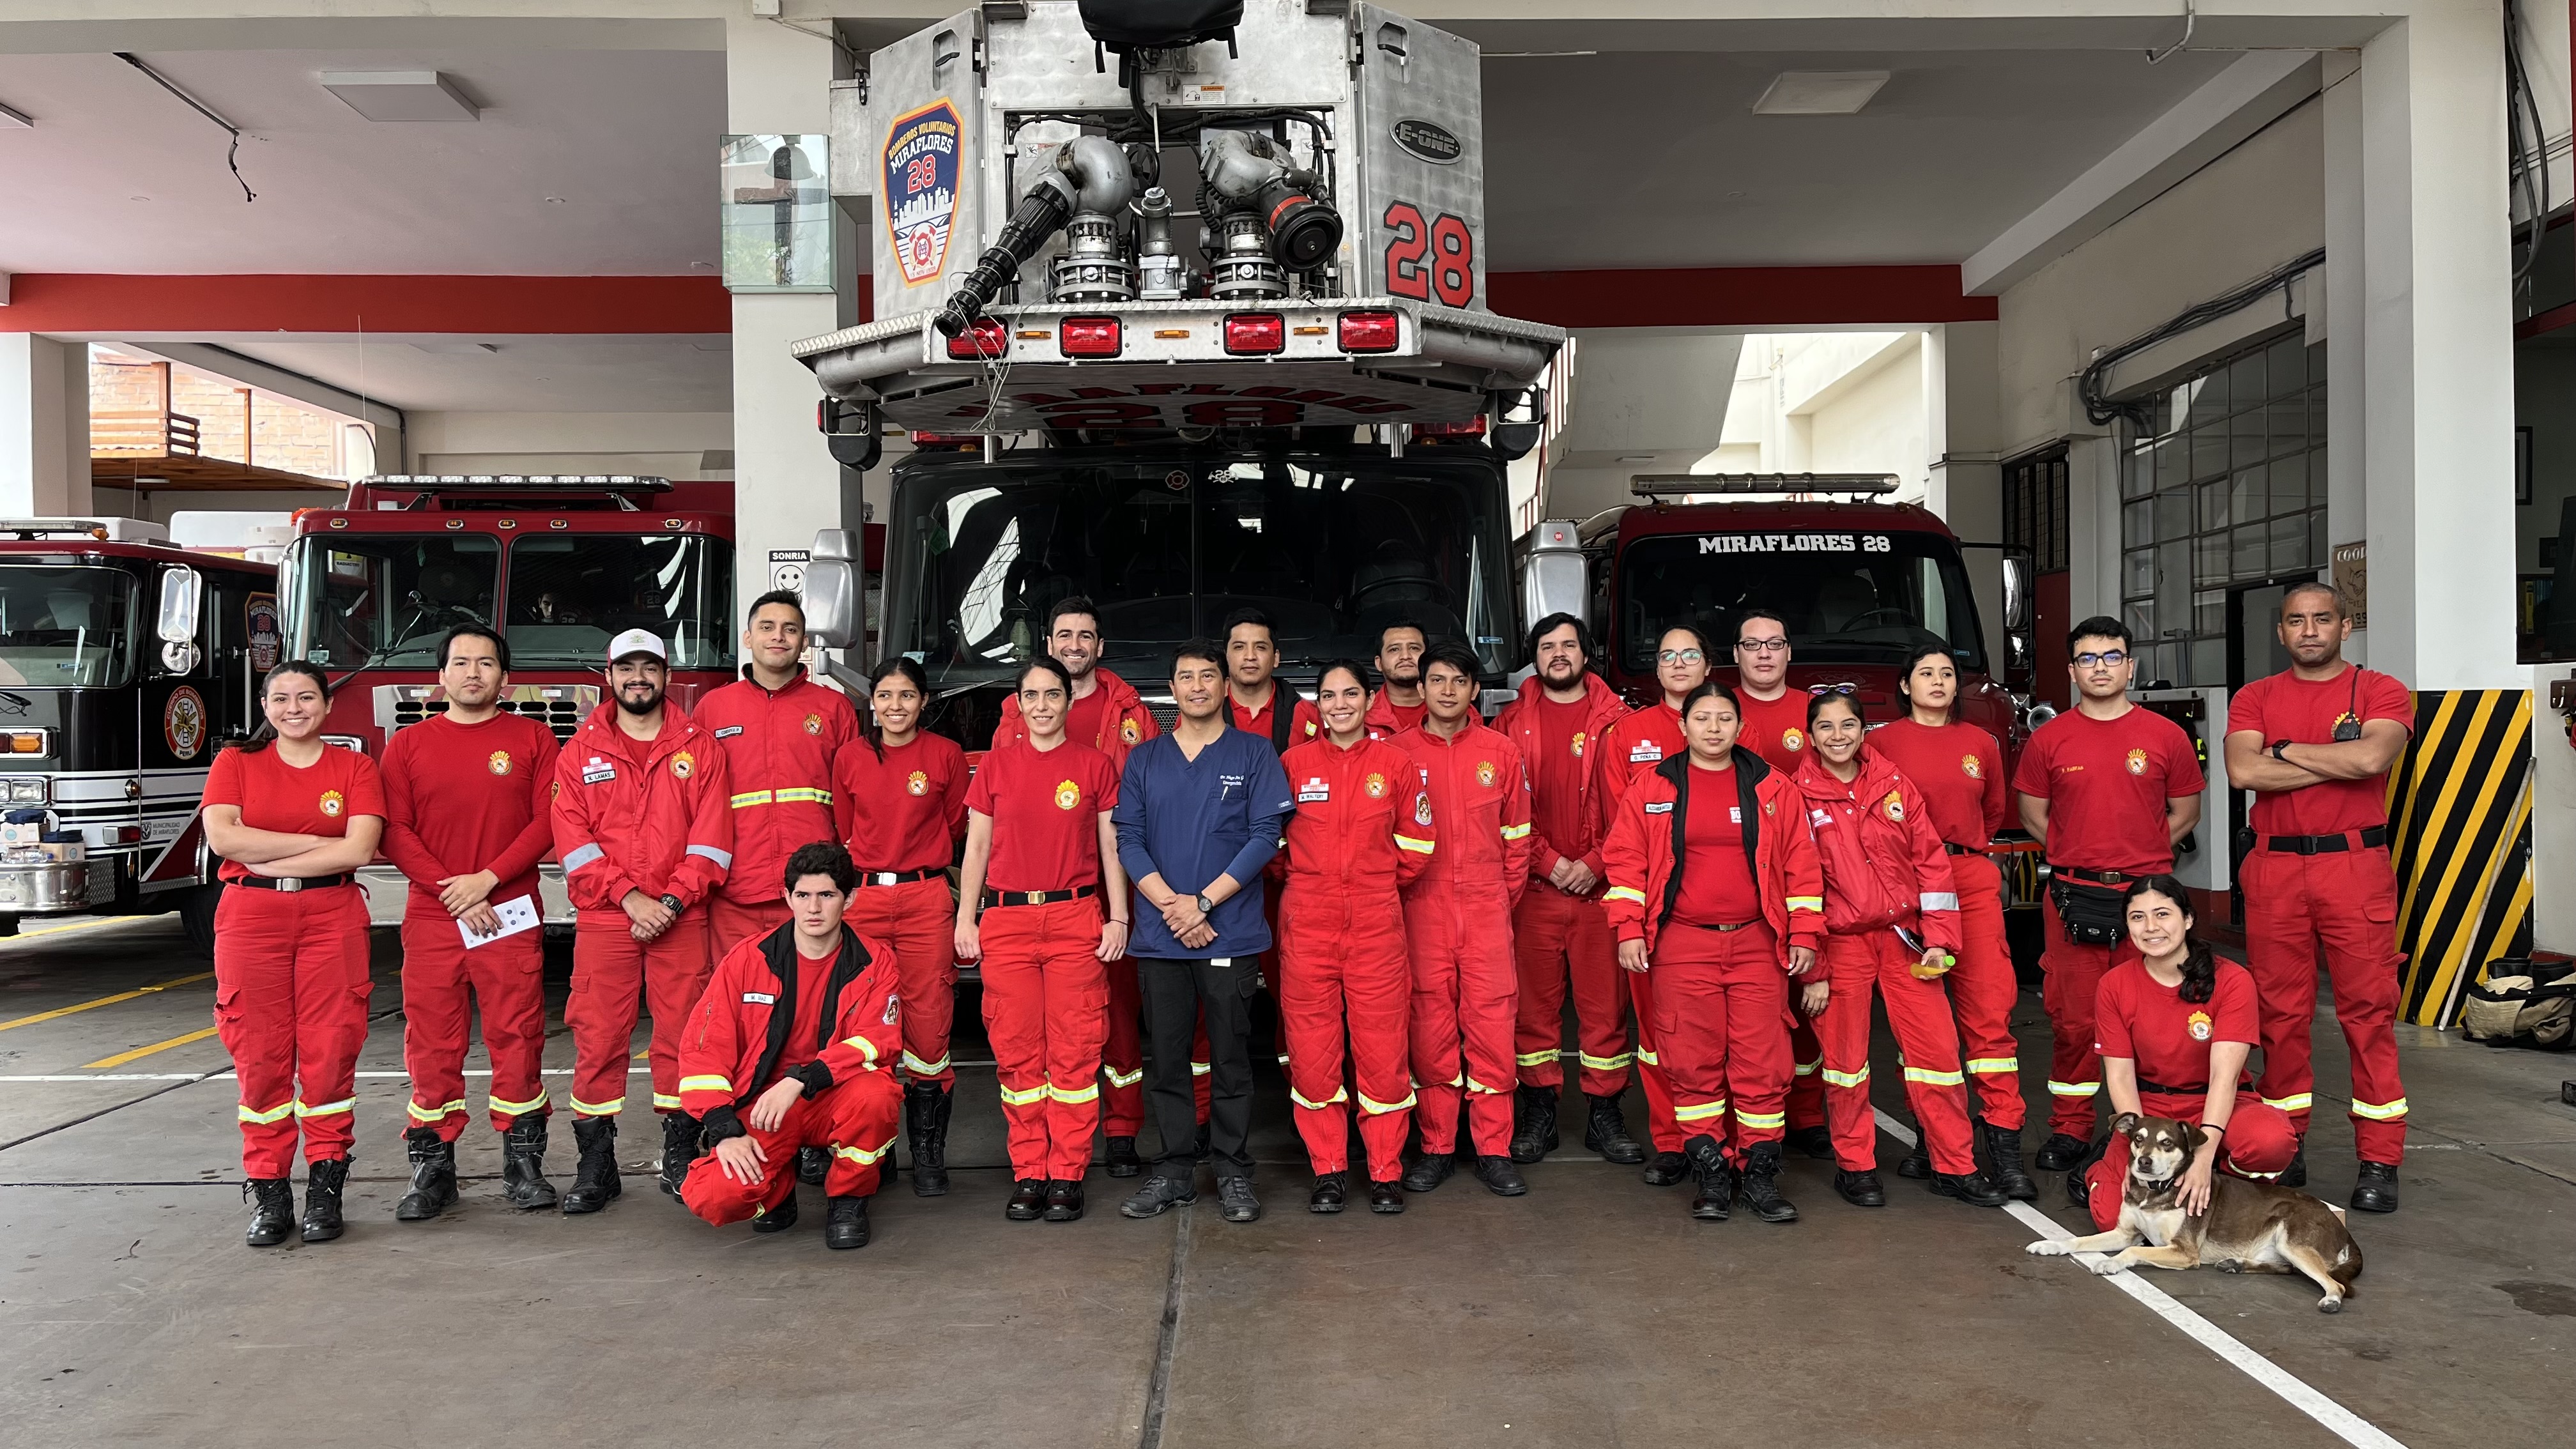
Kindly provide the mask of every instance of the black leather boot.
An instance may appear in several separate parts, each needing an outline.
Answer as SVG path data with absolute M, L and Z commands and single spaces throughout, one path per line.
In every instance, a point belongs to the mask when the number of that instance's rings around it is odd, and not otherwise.
M 407 1156 L 412 1168 L 410 1188 L 399 1201 L 395 1214 L 398 1221 L 411 1222 L 433 1220 L 458 1200 L 454 1147 L 431 1126 L 415 1126 L 405 1133 Z
M 2090 1145 L 2086 1140 L 2061 1132 L 2052 1132 L 2043 1144 L 2033 1163 L 2041 1171 L 2067 1171 L 2084 1157 Z
M 1402 1187 L 1409 1192 L 1428 1192 L 1434 1190 L 1454 1172 L 1454 1158 L 1451 1152 L 1434 1153 L 1425 1151 L 1419 1155 L 1413 1165 L 1406 1170 L 1400 1179 Z
M 868 1215 L 868 1198 L 864 1196 L 833 1196 L 828 1200 L 825 1242 L 828 1249 L 846 1250 L 864 1247 L 870 1241 L 871 1233 Z
M 2008 1129 L 1980 1123 L 1989 1154 L 1991 1178 L 2012 1200 L 2035 1201 L 2039 1190 L 2023 1165 L 2021 1132 L 2018 1128 Z
M 2107 1135 L 2098 1142 L 2087 1144 L 2086 1149 L 2068 1169 L 2065 1178 L 2067 1198 L 2073 1206 L 2089 1210 L 2090 1169 L 2107 1154 L 2109 1139 Z
M 2377 1213 L 2393 1213 L 2399 1208 L 2399 1189 L 2396 1164 L 2366 1160 L 2359 1161 L 2357 1179 L 2348 1205 L 2355 1210 Z
M 1837 1169 L 1834 1180 L 1835 1191 L 1847 1202 L 1858 1207 L 1876 1208 L 1885 1206 L 1886 1200 L 1883 1183 L 1874 1170 L 1849 1171 Z
M 796 1176 L 799 1182 L 806 1185 L 820 1185 L 827 1179 L 832 1155 L 827 1147 L 808 1146 L 798 1149 Z
M 1896 1170 L 1900 1177 L 1916 1180 L 1928 1180 L 1934 1175 L 1926 1139 L 1919 1121 L 1916 1125 L 1916 1142 L 1905 1157 L 1901 1159 Z
M 1046 1203 L 1043 1215 L 1044 1220 L 1050 1222 L 1069 1222 L 1079 1220 L 1084 1214 L 1086 1205 L 1082 1182 L 1078 1180 L 1052 1180 L 1047 1183 Z
M 795 1226 L 799 1218 L 799 1206 L 795 1189 L 793 1185 L 780 1203 L 757 1212 L 752 1221 L 752 1231 L 757 1234 L 774 1234 L 783 1232 Z
M 1347 1172 L 1336 1171 L 1318 1174 L 1310 1192 L 1309 1211 L 1318 1214 L 1339 1214 L 1347 1205 Z
M 1779 1192 L 1776 1180 L 1780 1165 L 1780 1143 L 1768 1142 L 1746 1148 L 1744 1166 L 1739 1178 L 1740 1195 L 1758 1218 L 1770 1223 L 1788 1223 L 1798 1220 L 1798 1211 Z
M 623 1191 L 615 1155 L 616 1121 L 611 1117 L 575 1117 L 574 1132 L 579 1155 L 574 1185 L 560 1197 L 560 1211 L 566 1215 L 596 1213 Z
M 2304 1153 L 2304 1137 L 2299 1137 L 2292 1160 L 2276 1180 L 2279 1185 L 2304 1189 L 2308 1179 Z
M 1673 1155 L 1684 1157 L 1697 1181 L 1698 1189 L 1690 1203 L 1690 1214 L 1696 1221 L 1727 1221 L 1734 1192 L 1734 1175 L 1718 1143 L 1713 1137 L 1699 1136 L 1688 1140 L 1686 1153 Z
M 1144 1165 L 1136 1146 L 1136 1139 L 1132 1136 L 1110 1136 L 1106 1143 L 1106 1171 L 1112 1178 L 1131 1178 L 1140 1174 Z
M 1651 1187 L 1666 1187 L 1681 1182 L 1691 1171 L 1688 1159 L 1683 1152 L 1657 1152 L 1646 1164 L 1641 1175 L 1643 1182 Z
M 1789 1128 L 1784 1137 L 1785 1144 L 1795 1147 L 1811 1160 L 1833 1160 L 1835 1153 L 1830 1128 L 1822 1125 Z
M 1516 1089 L 1518 1126 L 1509 1146 L 1510 1161 L 1519 1164 L 1535 1163 L 1561 1144 L 1557 1125 L 1558 1089 L 1523 1085 Z
M 525 1212 L 557 1206 L 559 1199 L 557 1191 L 544 1174 L 544 1158 L 548 1144 L 548 1116 L 541 1115 L 516 1118 L 504 1136 L 504 1194 L 511 1205 Z
M 1400 1181 L 1392 1180 L 1372 1180 L 1369 1185 L 1369 1206 L 1372 1213 L 1389 1215 L 1402 1213 L 1405 1209 L 1405 1197 Z
M 245 1235 L 246 1245 L 256 1247 L 274 1246 L 284 1241 L 295 1228 L 295 1210 L 290 1180 L 282 1178 L 269 1179 L 250 1179 L 244 1183 L 243 1199 L 255 1205 L 253 1216 Z
M 1006 1219 L 1013 1221 L 1037 1221 L 1047 1211 L 1048 1183 L 1042 1179 L 1018 1179 L 1006 1204 Z
M 1588 1111 L 1583 1145 L 1613 1164 L 1632 1165 L 1645 1161 L 1644 1147 L 1628 1134 L 1618 1096 L 1587 1095 Z
M 1514 1197 L 1527 1194 L 1528 1186 L 1511 1157 L 1507 1155 L 1482 1155 L 1478 1159 L 1474 1174 L 1490 1191 L 1499 1196 Z
M 1934 1195 L 1948 1197 L 1979 1207 L 2001 1207 L 2009 1200 L 2008 1195 L 1986 1172 L 1975 1172 L 1967 1175 L 1936 1173 L 1929 1184 L 1929 1189 Z
M 951 1097 L 936 1081 L 913 1080 L 906 1084 L 905 1111 L 913 1171 L 913 1193 L 921 1198 L 946 1195 L 950 1186 L 943 1155 Z
M 318 1160 L 309 1164 L 306 1206 L 301 1219 L 301 1240 L 308 1243 L 326 1242 L 339 1238 L 344 1230 L 342 1197 L 348 1173 L 348 1159 Z
M 673 1111 L 662 1116 L 663 1148 L 658 1175 L 659 1185 L 664 1194 L 676 1200 L 690 1165 L 700 1154 L 702 1126 L 698 1119 L 682 1111 Z

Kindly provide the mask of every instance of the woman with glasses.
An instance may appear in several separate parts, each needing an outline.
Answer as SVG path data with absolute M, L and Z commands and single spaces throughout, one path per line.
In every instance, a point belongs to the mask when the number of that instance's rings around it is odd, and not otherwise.
M 1835 1190 L 1854 1206 L 1883 1207 L 1886 1194 L 1875 1172 L 1877 1129 L 1869 1088 L 1872 991 L 1883 997 L 1900 1050 L 1906 1090 L 1932 1161 L 1931 1191 L 1979 1206 L 2001 1206 L 2008 1198 L 1976 1166 L 1956 1029 L 1938 979 L 1949 970 L 1960 941 L 1957 898 L 1948 857 L 1921 794 L 1895 766 L 1869 748 L 1863 708 L 1848 692 L 1822 691 L 1810 695 L 1807 716 L 1812 752 L 1796 777 L 1823 866 L 1825 908 L 1824 977 L 1806 987 L 1801 1007 L 1818 1020 L 1823 1080 L 1837 1163 Z
M 1999 868 L 1985 851 L 2008 818 L 2003 749 L 1988 732 L 1955 718 L 1961 680 L 1956 658 L 1945 645 L 1917 647 L 1901 673 L 1898 687 L 1908 706 L 1907 714 L 1870 733 L 1869 750 L 1894 765 L 1923 795 L 1931 826 L 1943 843 L 1958 895 L 1961 944 L 1947 979 L 1994 1180 L 2012 1198 L 2028 1201 L 2038 1196 L 2021 1158 L 2025 1108 L 2018 1076 L 2017 1044 L 2008 1021 L 2019 990 L 2005 928 Z M 1899 1175 L 1922 1179 L 1932 1170 L 1924 1144 L 1898 1164 Z

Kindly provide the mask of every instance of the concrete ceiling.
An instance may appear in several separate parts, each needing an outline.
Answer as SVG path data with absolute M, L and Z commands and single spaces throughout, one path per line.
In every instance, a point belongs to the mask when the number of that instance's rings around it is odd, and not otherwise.
M 232 334 L 197 337 L 245 356 L 347 389 L 410 411 L 616 413 L 726 412 L 731 408 L 731 340 L 728 335 L 437 336 L 295 337 Z M 121 338 L 148 349 L 153 338 Z

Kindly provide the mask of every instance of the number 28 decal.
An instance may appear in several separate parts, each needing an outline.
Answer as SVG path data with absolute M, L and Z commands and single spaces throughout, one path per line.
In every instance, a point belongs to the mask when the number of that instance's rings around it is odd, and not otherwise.
M 1473 241 L 1466 222 L 1448 213 L 1428 223 L 1417 205 L 1400 201 L 1388 205 L 1382 220 L 1395 237 L 1387 246 L 1385 287 L 1390 295 L 1428 301 L 1434 297 L 1445 306 L 1464 308 L 1474 300 Z

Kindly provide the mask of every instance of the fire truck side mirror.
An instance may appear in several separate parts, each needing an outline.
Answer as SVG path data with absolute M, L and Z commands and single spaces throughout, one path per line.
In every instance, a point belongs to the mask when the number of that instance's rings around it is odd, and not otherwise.
M 161 653 L 163 668 L 172 673 L 192 672 L 198 661 L 197 639 L 205 584 L 201 573 L 187 566 L 173 566 L 162 573 L 156 633 L 163 646 Z
M 1579 542 L 1576 522 L 1569 520 L 1542 520 L 1532 532 L 1527 552 L 1523 579 L 1525 616 L 1533 622 L 1561 612 L 1583 618 L 1589 597 L 1586 561 Z
M 860 560 L 857 539 L 851 530 L 827 529 L 816 533 L 802 582 L 807 635 L 818 645 L 828 648 L 850 648 L 860 643 Z
M 2003 579 L 2005 628 L 2015 631 L 2031 628 L 2033 578 L 2031 571 L 2031 560 L 2021 555 L 2007 552 L 2003 559 Z

